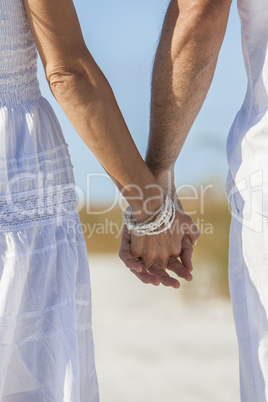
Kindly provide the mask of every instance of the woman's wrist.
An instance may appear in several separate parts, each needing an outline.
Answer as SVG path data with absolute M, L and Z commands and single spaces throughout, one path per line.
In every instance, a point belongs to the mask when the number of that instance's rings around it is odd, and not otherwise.
M 123 221 L 127 226 L 128 230 L 129 230 L 136 236 L 142 236 L 146 235 L 150 236 L 159 234 L 167 230 L 171 227 L 173 222 L 175 218 L 175 206 L 169 197 L 165 194 L 164 202 L 159 209 L 148 218 L 141 222 L 133 220 L 131 207 L 126 208 L 123 214 Z
M 126 197 L 132 210 L 132 218 L 138 222 L 143 222 L 159 210 L 164 203 L 165 197 L 165 193 L 161 186 L 156 183 L 147 186 L 142 190 L 139 198 Z
M 139 222 L 143 222 L 161 208 L 164 203 L 166 193 L 173 202 L 176 195 L 176 189 L 174 183 L 174 170 L 171 169 L 163 171 L 153 172 L 144 164 L 140 170 L 137 164 L 135 172 L 135 177 L 131 179 L 134 180 L 136 184 L 130 184 L 120 189 L 121 193 L 125 197 L 131 208 L 133 219 Z

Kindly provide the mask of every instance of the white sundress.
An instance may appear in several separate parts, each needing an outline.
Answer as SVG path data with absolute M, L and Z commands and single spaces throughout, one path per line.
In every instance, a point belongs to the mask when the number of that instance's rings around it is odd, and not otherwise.
M 94 359 L 94 351 L 91 324 L 91 306 L 90 277 L 85 242 L 77 211 L 73 171 L 67 145 L 55 115 L 48 102 L 41 96 L 36 76 L 37 66 L 37 53 L 25 12 L 22 0 L 0 0 L 0 402 L 97 402 L 99 398 Z

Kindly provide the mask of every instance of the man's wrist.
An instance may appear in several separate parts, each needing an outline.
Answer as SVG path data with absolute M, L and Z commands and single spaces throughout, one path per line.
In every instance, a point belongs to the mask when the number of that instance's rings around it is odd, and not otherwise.
M 157 181 L 157 182 L 168 195 L 169 197 L 173 196 L 176 192 L 176 188 L 174 183 L 175 175 L 174 170 L 175 169 L 172 168 L 165 170 L 152 171 L 153 174 Z

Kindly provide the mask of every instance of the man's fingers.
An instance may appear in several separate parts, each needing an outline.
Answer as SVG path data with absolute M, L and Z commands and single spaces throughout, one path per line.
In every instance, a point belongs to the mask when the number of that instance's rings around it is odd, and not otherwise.
M 152 265 L 150 268 L 150 274 L 153 275 L 158 278 L 164 286 L 170 286 L 175 288 L 179 288 L 180 286 L 180 284 L 178 280 L 169 276 L 167 272 L 156 262 L 152 264 Z
M 182 263 L 175 257 L 170 257 L 168 265 L 168 269 L 173 272 L 178 276 L 188 281 L 191 281 L 193 277 L 192 276 L 188 269 L 186 269 Z
M 172 287 L 177 289 L 181 286 L 178 280 L 169 276 L 166 271 L 162 268 L 160 266 L 156 261 L 150 268 L 149 271 L 145 270 L 145 267 L 141 273 L 139 273 L 133 270 L 131 270 L 134 274 L 136 276 L 144 283 L 149 284 L 149 283 L 154 285 L 157 286 L 161 283 L 165 286 L 167 286 Z
M 131 272 L 139 279 L 144 283 L 147 284 L 152 284 L 156 286 L 159 286 L 161 282 L 160 282 L 159 278 L 156 277 L 147 272 L 145 269 L 140 273 L 136 272 L 136 271 L 131 269 Z

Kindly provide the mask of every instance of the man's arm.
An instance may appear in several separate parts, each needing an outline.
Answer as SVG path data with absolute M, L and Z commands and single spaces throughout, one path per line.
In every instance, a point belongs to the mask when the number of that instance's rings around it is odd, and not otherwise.
M 147 164 L 160 183 L 165 187 L 168 171 L 173 176 L 174 166 L 189 131 L 205 99 L 213 77 L 218 56 L 226 29 L 231 2 L 231 0 L 171 0 L 164 22 L 153 70 L 151 108 L 150 134 L 146 160 Z
M 174 165 L 191 127 L 204 101 L 214 74 L 217 59 L 226 29 L 231 0 L 171 0 L 165 19 L 153 70 L 151 110 L 150 135 L 146 163 L 166 192 L 171 190 L 172 198 L 175 190 L 174 184 L 169 188 L 172 183 L 168 181 L 168 172 L 174 177 Z M 181 269 L 192 268 L 191 262 L 192 248 L 187 235 L 184 235 L 178 245 L 181 264 L 176 260 Z M 121 248 L 121 258 L 131 269 L 132 259 L 136 256 L 131 255 L 131 239 L 123 233 Z M 145 283 L 153 283 L 147 271 L 139 273 L 132 271 L 135 275 Z M 158 271 L 155 263 L 150 270 L 150 274 L 156 275 Z M 172 266 L 173 262 L 172 257 L 166 267 L 175 272 Z M 179 200 L 175 198 L 177 208 L 181 206 Z M 176 275 L 180 276 L 179 270 Z M 163 270 L 159 273 L 163 275 Z
M 189 131 L 204 101 L 214 74 L 217 59 L 226 29 L 231 0 L 171 0 L 165 19 L 153 69 L 150 131 L 149 144 L 146 159 L 146 163 L 157 179 L 159 184 L 175 199 L 177 208 L 181 207 L 175 193 L 174 180 L 174 166 Z M 182 268 L 191 267 L 192 247 L 186 234 L 181 241 L 180 259 L 182 263 L 177 262 Z M 124 235 L 121 247 L 125 259 L 131 264 L 131 256 L 128 250 L 128 239 Z M 138 273 L 132 270 L 135 275 L 144 282 L 152 282 L 147 272 Z M 168 268 L 172 270 L 172 262 L 170 258 Z

